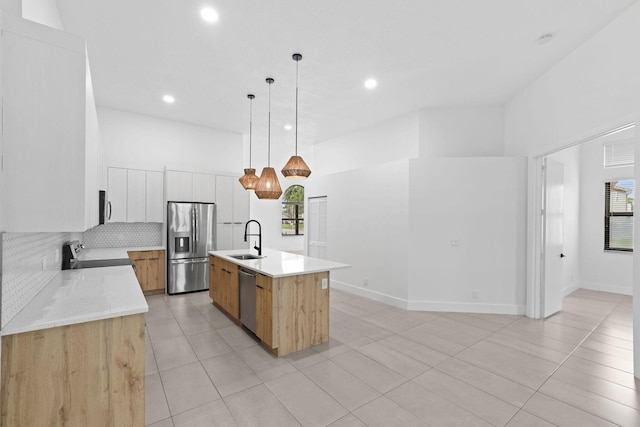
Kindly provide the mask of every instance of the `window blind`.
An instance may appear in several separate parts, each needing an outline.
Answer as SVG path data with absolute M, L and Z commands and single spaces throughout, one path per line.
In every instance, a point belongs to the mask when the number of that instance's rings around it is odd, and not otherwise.
M 634 165 L 635 153 L 634 140 L 627 140 L 625 141 L 618 141 L 610 143 L 604 145 L 604 167 L 607 168 L 611 167 L 628 166 Z

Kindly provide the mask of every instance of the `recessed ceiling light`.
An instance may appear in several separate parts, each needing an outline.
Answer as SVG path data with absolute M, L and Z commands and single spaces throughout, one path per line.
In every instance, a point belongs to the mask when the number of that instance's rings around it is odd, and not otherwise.
M 541 35 L 536 41 L 536 43 L 539 45 L 544 45 L 549 43 L 553 40 L 554 36 L 554 34 L 552 33 L 548 33 Z
M 288 131 L 289 131 L 293 129 L 292 125 L 288 124 L 284 126 L 284 129 Z
M 204 20 L 211 23 L 218 21 L 219 16 L 217 12 L 213 9 L 208 7 L 204 7 L 206 8 L 201 9 L 200 13 L 203 20 Z
M 171 104 L 175 102 L 175 98 L 171 95 L 167 94 L 168 95 L 164 95 L 163 98 L 162 98 L 165 103 Z
M 368 79 L 364 82 L 364 86 L 368 89 L 372 89 L 376 87 L 377 87 L 377 82 L 375 79 L 371 78 L 369 79 Z

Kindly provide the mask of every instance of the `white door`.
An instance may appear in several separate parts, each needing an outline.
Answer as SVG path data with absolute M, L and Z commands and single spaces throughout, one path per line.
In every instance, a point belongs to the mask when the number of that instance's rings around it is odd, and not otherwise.
M 316 197 L 308 199 L 308 215 L 305 226 L 307 235 L 307 255 L 311 257 L 327 259 L 327 196 L 324 197 Z
M 542 287 L 541 310 L 542 317 L 545 318 L 561 310 L 563 294 L 562 284 L 563 272 L 563 236 L 564 230 L 563 226 L 564 174 L 564 164 L 545 158 L 544 163 L 543 186 L 543 209 L 542 232 L 543 244 L 542 267 L 543 271 L 541 276 L 543 280 Z

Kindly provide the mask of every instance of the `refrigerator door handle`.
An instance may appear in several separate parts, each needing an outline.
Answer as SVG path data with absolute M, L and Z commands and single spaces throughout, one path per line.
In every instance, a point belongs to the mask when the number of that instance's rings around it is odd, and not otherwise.
M 184 259 L 170 260 L 170 264 L 189 264 L 202 263 L 208 260 L 206 259 L 208 258 L 191 258 L 189 259 Z

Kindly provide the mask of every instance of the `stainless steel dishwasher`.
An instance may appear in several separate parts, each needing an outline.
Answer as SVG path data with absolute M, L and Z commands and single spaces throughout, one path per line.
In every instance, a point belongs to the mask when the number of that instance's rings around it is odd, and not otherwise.
M 256 272 L 239 267 L 238 270 L 239 279 L 240 319 L 243 325 L 253 332 L 255 335 L 256 329 Z

